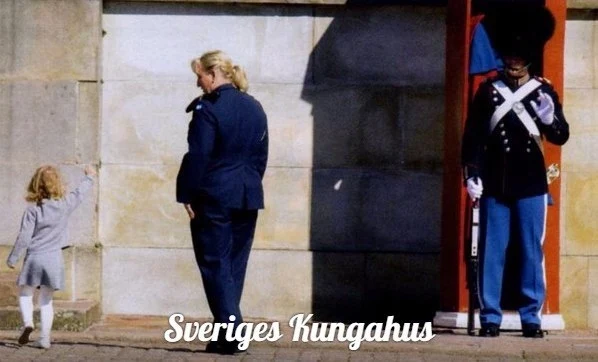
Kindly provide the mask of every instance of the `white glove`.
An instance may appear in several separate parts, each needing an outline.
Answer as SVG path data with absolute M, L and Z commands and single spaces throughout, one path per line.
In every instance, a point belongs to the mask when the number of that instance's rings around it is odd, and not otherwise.
M 483 187 L 481 179 L 480 179 L 476 177 L 472 177 L 466 180 L 467 187 L 467 191 L 469 195 L 472 200 L 475 200 L 480 198 L 483 192 Z
M 538 98 L 539 104 L 531 100 L 531 105 L 543 124 L 547 125 L 551 125 L 554 120 L 554 109 L 555 111 L 554 103 L 550 95 L 543 93 L 540 89 Z

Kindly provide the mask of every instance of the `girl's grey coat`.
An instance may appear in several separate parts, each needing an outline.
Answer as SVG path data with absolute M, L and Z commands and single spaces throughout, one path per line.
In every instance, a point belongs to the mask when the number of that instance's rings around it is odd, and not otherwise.
M 35 287 L 43 285 L 59 290 L 64 288 L 64 265 L 62 255 L 62 248 L 68 246 L 68 219 L 71 213 L 81 204 L 83 197 L 91 188 L 93 184 L 93 179 L 86 175 L 77 188 L 59 200 L 45 199 L 39 204 L 30 205 L 25 211 L 22 219 L 20 231 L 7 261 L 8 265 L 15 265 L 22 254 L 26 251 L 23 267 L 17 281 L 17 285 L 27 285 Z

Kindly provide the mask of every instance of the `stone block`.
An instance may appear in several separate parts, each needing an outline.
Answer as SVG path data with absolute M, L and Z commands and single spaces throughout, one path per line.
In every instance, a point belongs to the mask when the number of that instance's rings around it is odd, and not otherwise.
M 107 314 L 125 314 L 170 315 L 176 312 L 195 318 L 211 318 L 199 272 L 192 249 L 105 248 L 103 259 L 103 311 Z M 241 303 L 244 316 L 248 318 L 286 319 L 298 312 L 309 312 L 311 304 L 311 253 L 294 251 L 253 250 L 250 257 L 243 298 Z
M 598 89 L 586 89 L 566 88 L 563 102 L 563 111 L 570 127 L 570 134 L 576 137 L 589 132 L 598 133 L 598 127 L 594 121 L 594 116 L 598 110 Z M 563 151 L 569 148 L 575 148 L 575 142 L 569 142 L 563 147 Z
M 182 313 L 187 316 L 206 318 L 211 317 L 203 289 L 199 271 L 195 261 L 193 249 L 139 248 L 105 247 L 103 250 L 102 307 L 104 314 L 134 314 L 157 315 L 170 315 L 174 313 Z
M 19 164 L 2 164 L 0 168 L 0 199 L 2 202 L 4 210 L 3 217 L 0 218 L 0 245 L 13 246 L 19 232 L 23 214 L 27 206 L 25 199 L 27 186 L 35 170 L 35 166 L 26 166 Z
M 187 247 L 192 245 L 188 223 L 188 218 L 182 206 L 175 201 L 175 183 L 178 167 L 152 165 L 139 166 L 106 165 L 102 167 L 101 182 L 102 206 L 100 210 L 100 240 L 105 246 L 150 247 Z M 310 175 L 308 169 L 293 169 L 271 168 L 266 171 L 264 183 L 265 187 L 266 209 L 260 212 L 255 243 L 256 247 L 306 249 L 309 232 L 309 205 Z
M 584 173 L 579 173 L 567 172 L 566 189 L 562 191 L 567 194 L 566 203 L 564 209 L 564 216 L 565 220 L 564 235 L 565 249 L 568 255 L 594 255 L 598 254 L 598 243 L 597 245 L 598 226 L 595 221 L 595 217 L 598 213 L 598 172 L 589 170 Z
M 75 275 L 73 274 L 74 252 L 73 247 L 63 250 L 63 254 L 65 277 L 65 288 L 61 290 L 55 291 L 54 296 L 53 294 L 55 300 L 61 300 L 70 301 L 74 300 L 74 287 Z
M 19 287 L 15 284 L 18 276 L 18 272 L 12 270 L 0 272 L 0 307 L 13 306 L 18 306 L 19 291 Z
M 444 83 L 445 35 L 445 9 L 440 7 L 412 7 L 378 6 L 370 7 L 316 8 L 315 27 L 315 37 L 318 41 L 314 47 L 312 60 L 310 66 L 315 84 L 356 84 L 431 85 L 439 85 Z M 306 78 L 306 83 L 311 83 L 311 79 Z
M 99 143 L 100 127 L 99 112 L 100 108 L 99 101 L 100 94 L 98 82 L 78 82 L 78 115 L 77 132 L 76 155 L 77 160 L 82 163 L 98 163 L 99 157 Z
M 0 83 L 0 129 L 2 129 L 0 143 L 0 152 L 3 156 L 0 163 L 30 163 L 37 164 L 42 163 L 61 162 L 74 163 L 76 159 L 77 129 L 77 106 L 78 102 L 77 89 L 77 83 L 72 81 L 45 82 L 39 81 L 19 81 L 15 82 Z
M 598 152 L 598 144 L 595 139 L 598 135 L 598 131 L 596 132 L 587 132 L 580 134 L 576 134 L 572 135 L 572 139 L 562 148 L 562 157 L 561 161 L 563 165 L 563 169 L 568 172 L 583 173 L 592 173 L 598 171 L 598 160 L 595 156 Z
M 97 211 L 99 186 L 99 177 L 95 175 L 93 188 L 85 195 L 82 202 L 72 214 L 69 219 L 69 243 L 72 245 L 86 245 L 88 246 L 96 244 L 97 238 L 98 215 Z M 80 183 L 84 177 L 84 165 L 60 165 L 60 169 L 64 176 L 67 186 L 69 192 L 74 190 Z
M 560 309 L 568 329 L 588 328 L 588 315 L 589 301 L 588 297 L 589 275 L 589 258 L 578 256 L 566 256 L 562 255 L 560 263 Z
M 233 61 L 246 69 L 250 83 L 302 83 L 305 76 L 309 57 L 312 50 L 313 21 L 309 7 L 292 7 L 277 5 L 259 7 L 218 4 L 203 4 L 119 2 L 110 2 L 104 7 L 103 26 L 105 31 L 103 52 L 104 80 L 126 80 L 147 78 L 188 80 L 194 82 L 190 67 L 190 61 L 204 52 L 215 49 L 222 49 L 231 56 Z
M 0 262 L 3 266 L 0 275 L 0 307 L 11 306 L 18 306 L 18 301 L 19 289 L 16 283 L 22 263 L 18 264 L 15 269 L 9 269 L 4 266 L 9 255 L 12 249 L 12 246 L 6 246 L 2 245 L 0 248 Z
M 440 89 L 429 87 L 384 87 L 351 86 L 347 87 L 305 87 L 302 98 L 312 104 L 313 126 L 313 161 L 314 167 L 324 168 L 328 167 L 405 168 L 424 171 L 437 170 L 441 168 L 443 153 L 443 95 Z
M 439 308 L 440 290 L 439 276 L 440 270 L 440 259 L 439 254 L 401 254 L 389 253 L 379 254 L 373 253 L 366 256 L 366 265 L 365 308 L 369 314 L 367 319 L 385 321 L 388 316 L 395 316 L 395 321 L 410 322 L 420 322 L 431 321 L 435 312 Z
M 307 251 L 275 250 L 253 250 L 250 256 L 244 290 L 241 303 L 241 307 L 244 317 L 273 320 L 288 320 L 297 313 L 310 313 L 312 306 L 312 264 L 312 253 Z
M 592 53 L 591 55 L 593 59 L 593 67 L 592 71 L 593 75 L 593 87 L 594 89 L 598 88 L 598 77 L 595 75 L 598 71 L 598 29 L 596 29 L 596 25 L 598 22 L 598 18 L 594 12 L 592 12 L 593 16 L 593 19 L 591 23 L 593 23 L 593 38 L 591 44 Z
M 320 169 L 313 172 L 311 208 L 311 250 L 360 251 L 438 252 L 440 236 L 441 194 L 442 176 L 419 173 L 344 169 Z
M 594 29 L 595 25 L 594 16 L 587 12 L 573 11 L 566 23 L 564 58 L 564 84 L 565 88 L 592 88 L 594 83 L 594 75 L 595 63 L 594 59 L 595 55 L 593 46 L 587 46 L 594 43 Z
M 313 166 L 317 168 L 356 167 L 389 168 L 400 168 L 402 159 L 398 155 L 403 146 L 403 132 L 400 121 L 400 89 L 392 87 L 355 87 L 308 87 L 304 90 L 303 99 L 312 104 L 313 126 Z
M 268 167 L 308 167 L 312 166 L 313 150 L 313 129 L 312 106 L 302 98 L 303 86 L 288 84 L 258 84 L 250 88 L 249 93 L 260 101 L 268 117 L 269 137 L 269 148 Z
M 267 169 L 264 179 L 265 209 L 259 211 L 258 222 L 255 236 L 254 247 L 262 249 L 294 249 L 305 250 L 309 249 L 310 212 L 311 170 L 304 168 L 286 168 L 272 167 Z
M 411 170 L 424 171 L 441 171 L 443 162 L 444 128 L 444 94 L 441 88 L 414 87 L 402 89 L 399 105 L 400 114 L 399 118 L 403 141 L 403 148 L 397 153 L 402 154 L 403 167 Z M 395 154 L 392 150 L 389 154 Z
M 348 253 L 322 252 L 314 251 L 312 255 L 312 297 L 312 306 L 315 320 L 336 322 L 343 321 L 352 322 L 365 319 L 367 313 L 367 304 L 370 296 L 365 294 L 366 278 L 366 256 L 362 253 Z
M 186 106 L 200 94 L 191 77 L 187 83 L 162 81 L 132 82 L 107 82 L 103 85 L 102 116 L 102 161 L 107 164 L 115 163 L 132 165 L 139 164 L 157 164 L 180 165 L 183 154 L 188 150 L 187 139 L 188 124 L 192 115 L 185 113 Z
M 191 245 L 188 217 L 181 204 L 176 203 L 175 194 L 175 186 L 178 166 L 146 165 L 103 165 L 100 174 L 100 185 L 101 205 L 99 217 L 99 239 L 104 246 L 137 247 L 187 247 Z
M 598 296 L 598 259 L 594 256 L 589 258 L 588 275 L 588 282 L 587 286 L 588 292 L 588 311 L 587 328 L 594 329 L 598 328 L 598 305 L 594 302 Z M 575 285 L 579 285 L 577 280 Z
M 101 0 L 82 0 L 76 1 L 66 0 L 44 1 L 20 0 L 5 0 L 0 8 L 0 40 L 3 50 L 0 56 L 0 79 L 76 79 L 93 80 L 97 79 L 97 66 L 98 52 L 101 33 L 100 24 L 100 16 L 102 5 Z
M 200 93 L 192 81 L 185 83 L 164 81 L 142 82 L 135 81 L 125 82 L 113 82 L 103 84 L 102 159 L 104 163 L 124 163 L 129 164 L 148 163 L 179 164 L 188 147 L 186 137 L 191 114 L 184 111 L 188 103 Z M 309 104 L 301 100 L 301 86 L 277 84 L 257 84 L 250 89 L 250 93 L 263 105 L 268 117 L 270 135 L 269 166 L 310 167 L 312 160 L 312 119 Z
M 102 269 L 102 251 L 100 247 L 83 246 L 79 246 L 73 249 L 74 256 L 73 261 L 73 276 L 74 280 L 72 286 L 72 295 L 75 300 L 84 300 L 101 301 L 101 296 L 102 278 L 103 274 Z

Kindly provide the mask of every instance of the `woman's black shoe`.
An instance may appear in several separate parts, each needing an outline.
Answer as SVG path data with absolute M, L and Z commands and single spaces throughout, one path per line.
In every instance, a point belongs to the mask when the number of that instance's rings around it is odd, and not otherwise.
M 210 341 L 207 345 L 205 351 L 208 353 L 220 353 L 220 352 L 222 349 L 222 345 L 217 341 Z
M 215 353 L 225 355 L 233 355 L 243 353 L 247 352 L 238 348 L 238 342 L 234 341 L 234 342 L 223 341 L 223 342 L 216 341 L 212 341 L 207 344 L 205 352 L 210 353 Z
M 500 333 L 499 328 L 499 326 L 495 324 L 484 324 L 486 325 L 482 325 L 482 327 L 479 331 L 479 336 L 482 337 L 498 337 Z

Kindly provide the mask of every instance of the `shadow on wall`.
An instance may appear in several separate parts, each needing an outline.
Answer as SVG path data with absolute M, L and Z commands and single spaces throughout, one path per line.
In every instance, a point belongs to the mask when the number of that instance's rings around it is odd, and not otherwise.
M 313 125 L 313 159 L 310 248 L 313 252 L 313 310 L 315 319 L 334 321 L 378 321 L 394 314 L 396 321 L 430 321 L 438 308 L 439 292 L 439 258 L 442 170 L 443 113 L 444 105 L 443 91 L 445 54 L 445 9 L 434 2 L 419 2 L 418 7 L 397 1 L 349 1 L 346 6 L 315 7 L 316 36 L 320 37 L 312 52 L 301 97 L 312 105 Z

